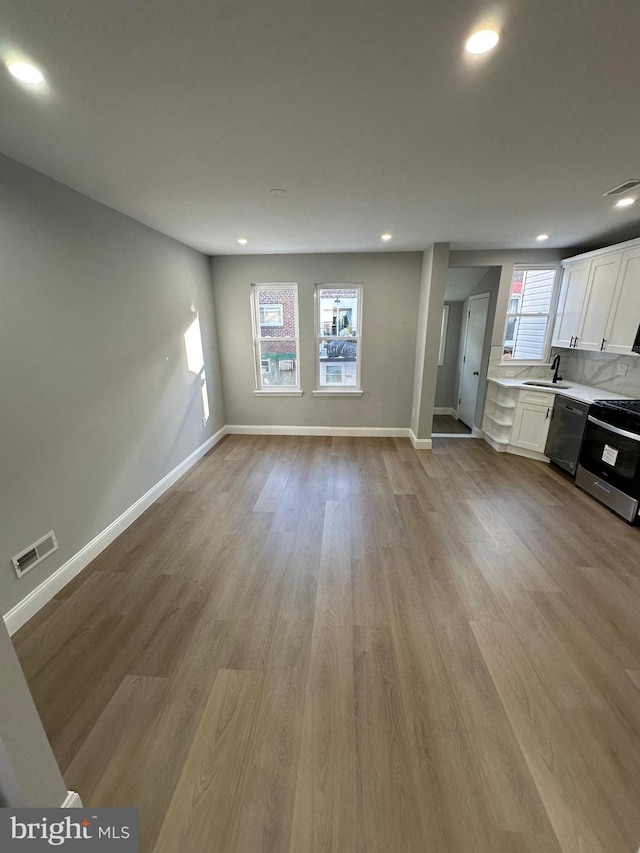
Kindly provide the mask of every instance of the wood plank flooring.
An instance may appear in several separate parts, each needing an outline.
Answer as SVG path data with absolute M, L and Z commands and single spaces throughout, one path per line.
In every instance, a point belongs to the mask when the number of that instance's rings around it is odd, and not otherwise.
M 66 783 L 91 806 L 137 806 L 140 811 L 142 853 L 633 853 L 640 846 L 640 530 L 627 526 L 545 464 L 494 452 L 482 441 L 435 440 L 433 451 L 415 451 L 405 439 L 228 436 L 13 638 Z
M 453 416 L 447 415 L 433 415 L 432 432 L 438 434 L 438 433 L 451 434 L 471 434 L 470 428 Z

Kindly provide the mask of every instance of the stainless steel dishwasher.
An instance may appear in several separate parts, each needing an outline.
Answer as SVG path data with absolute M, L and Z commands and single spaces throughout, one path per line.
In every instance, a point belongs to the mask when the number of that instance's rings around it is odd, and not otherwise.
M 548 435 L 544 453 L 555 464 L 575 477 L 582 442 L 589 410 L 589 405 L 558 394 L 554 402 Z

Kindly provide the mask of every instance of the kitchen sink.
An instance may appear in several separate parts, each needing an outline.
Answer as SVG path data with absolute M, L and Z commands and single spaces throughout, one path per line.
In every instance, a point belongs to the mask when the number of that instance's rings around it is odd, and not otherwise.
M 524 385 L 551 388 L 566 389 L 571 387 L 570 385 L 560 382 L 553 383 L 552 381 L 544 381 L 528 380 L 523 382 Z

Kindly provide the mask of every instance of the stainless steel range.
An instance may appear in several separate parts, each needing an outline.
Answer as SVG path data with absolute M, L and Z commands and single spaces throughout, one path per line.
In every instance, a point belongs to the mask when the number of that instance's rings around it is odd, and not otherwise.
M 640 505 L 640 400 L 597 400 L 590 408 L 576 476 L 576 484 L 631 523 L 637 521 Z

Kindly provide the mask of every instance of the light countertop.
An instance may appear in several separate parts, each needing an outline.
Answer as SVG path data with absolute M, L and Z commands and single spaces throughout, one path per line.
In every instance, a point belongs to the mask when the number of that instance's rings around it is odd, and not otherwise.
M 526 379 L 514 379 L 496 378 L 488 377 L 487 381 L 492 382 L 502 387 L 514 389 L 545 392 L 549 391 L 555 394 L 559 394 L 582 402 L 590 404 L 599 399 L 628 399 L 628 394 L 627 396 L 605 390 L 583 385 L 566 380 L 565 383 L 571 387 L 565 388 L 550 386 L 538 386 L 526 384 Z

